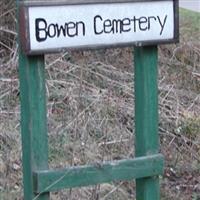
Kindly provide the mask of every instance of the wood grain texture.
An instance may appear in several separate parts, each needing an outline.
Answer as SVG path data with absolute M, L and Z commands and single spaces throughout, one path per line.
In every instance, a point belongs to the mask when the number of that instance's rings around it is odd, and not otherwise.
M 147 156 L 134 159 L 116 161 L 104 163 L 97 165 L 86 166 L 72 167 L 66 169 L 58 170 L 43 170 L 35 171 L 34 176 L 35 190 L 36 192 L 53 191 L 65 188 L 79 187 L 114 181 L 125 180 L 131 180 L 137 178 L 153 176 L 158 175 L 163 173 L 163 156 L 160 154 L 156 154 L 158 155 Z
M 152 155 L 157 153 L 159 148 L 158 127 L 158 109 L 157 76 L 157 46 L 151 46 L 145 47 L 135 48 L 134 54 L 135 72 L 135 135 L 136 157 L 143 156 L 147 156 Z M 159 183 L 159 179 L 157 175 L 153 177 L 136 179 L 136 200 L 160 200 Z
M 35 56 L 29 57 L 24 54 L 19 43 L 19 69 L 20 89 L 21 111 L 21 126 L 22 148 L 23 175 L 24 195 L 24 200 L 32 200 L 36 195 L 33 190 L 33 171 L 35 170 L 48 169 L 48 148 L 46 120 L 46 98 L 45 87 L 44 56 Z M 47 193 L 39 196 L 36 200 L 49 200 L 49 194 Z M 17 2 L 17 6 L 19 9 L 19 0 Z

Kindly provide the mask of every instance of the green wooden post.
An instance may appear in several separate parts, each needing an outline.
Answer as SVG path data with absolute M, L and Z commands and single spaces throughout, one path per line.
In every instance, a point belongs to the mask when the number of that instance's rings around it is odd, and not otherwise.
M 47 141 L 46 118 L 46 106 L 44 72 L 44 61 L 43 56 L 37 57 L 29 57 L 25 56 L 22 52 L 20 52 L 19 61 L 20 88 L 21 104 L 21 125 L 22 143 L 23 163 L 24 185 L 24 199 L 28 200 L 32 200 L 36 195 L 33 191 L 33 171 L 37 170 L 48 169 L 48 146 Z M 37 198 L 39 200 L 48 200 L 48 193 L 46 193 Z
M 33 192 L 33 172 L 36 170 L 48 169 L 48 148 L 46 120 L 46 98 L 45 87 L 44 56 L 26 56 L 19 47 L 19 71 L 20 87 L 21 109 L 21 125 L 22 147 L 23 173 L 24 195 L 24 200 L 32 200 L 38 195 Z M 49 193 L 44 193 L 38 196 L 37 200 L 49 200 Z M 17 0 L 17 6 L 19 6 L 19 0 Z
M 157 82 L 157 46 L 150 46 L 148 47 L 139 47 L 135 48 L 134 54 L 135 72 L 135 131 L 136 137 L 135 141 L 136 151 L 136 157 L 152 155 L 158 153 L 159 144 L 158 133 L 158 105 Z M 155 177 L 136 179 L 136 200 L 160 200 L 159 183 L 159 179 L 157 175 Z

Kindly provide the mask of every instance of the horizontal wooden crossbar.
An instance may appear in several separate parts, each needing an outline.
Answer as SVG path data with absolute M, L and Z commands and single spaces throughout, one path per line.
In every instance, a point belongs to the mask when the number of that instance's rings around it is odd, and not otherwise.
M 84 186 L 93 185 L 100 183 L 123 180 L 130 180 L 138 178 L 148 177 L 162 174 L 164 166 L 164 160 L 162 154 L 153 155 L 135 158 L 136 159 L 122 160 L 109 162 L 105 162 L 101 164 L 95 165 L 83 166 L 71 167 L 66 169 L 56 170 L 50 170 L 34 171 L 34 191 L 37 193 L 41 193 L 49 191 L 53 191 L 68 188 Z

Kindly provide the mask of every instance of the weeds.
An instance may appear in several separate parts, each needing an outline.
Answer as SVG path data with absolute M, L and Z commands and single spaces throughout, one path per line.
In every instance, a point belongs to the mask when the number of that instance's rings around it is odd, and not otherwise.
M 134 153 L 134 104 L 132 51 L 129 47 L 122 49 L 111 49 L 95 51 L 75 52 L 65 52 L 61 54 L 46 55 L 46 76 L 49 146 L 49 160 L 51 169 L 75 165 L 96 164 L 103 161 L 116 160 L 133 157 Z M 159 128 L 161 151 L 165 156 L 166 161 L 165 168 L 165 174 L 161 180 L 162 190 L 162 200 L 175 199 L 180 200 L 199 199 L 200 187 L 200 121 L 199 117 L 200 109 L 200 99 L 199 95 L 200 89 L 200 58 L 199 29 L 198 25 L 199 15 L 181 9 L 181 37 L 180 44 L 172 45 L 164 45 L 159 47 Z M 0 133 L 0 199 L 22 199 L 21 146 L 20 142 L 19 109 L 19 84 L 17 72 L 17 50 L 13 1 L 2 1 L 1 6 L 0 40 Z M 135 182 L 113 182 L 90 187 L 59 191 L 52 194 L 52 199 L 89 200 L 135 199 Z

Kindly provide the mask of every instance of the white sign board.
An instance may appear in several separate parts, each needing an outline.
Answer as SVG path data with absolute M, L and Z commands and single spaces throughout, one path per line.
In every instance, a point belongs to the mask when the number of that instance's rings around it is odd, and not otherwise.
M 25 47 L 25 51 L 29 54 L 35 54 L 59 51 L 65 48 L 75 49 L 80 48 L 93 48 L 134 44 L 139 46 L 144 45 L 171 42 L 177 40 L 176 21 L 175 0 L 168 0 L 154 1 L 150 0 L 142 1 L 129 1 L 118 2 L 105 1 L 93 2 L 81 1 L 78 3 L 69 3 L 69 1 L 58 3 L 56 0 L 54 4 L 47 1 L 32 3 L 24 3 L 21 7 L 20 15 L 21 19 L 20 28 L 23 22 L 26 27 L 21 28 L 21 32 L 23 43 Z

